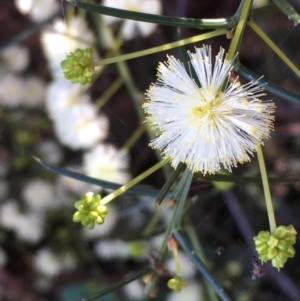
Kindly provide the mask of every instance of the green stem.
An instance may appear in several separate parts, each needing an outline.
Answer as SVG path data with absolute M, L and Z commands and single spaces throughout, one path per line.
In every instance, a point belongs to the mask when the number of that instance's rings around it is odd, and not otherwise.
M 145 228 L 142 233 L 143 236 L 149 236 L 152 232 L 160 220 L 163 212 L 165 210 L 165 206 L 161 206 L 155 210 L 154 214 L 153 214 L 151 219 Z
M 273 234 L 277 228 L 275 218 L 273 205 L 270 191 L 268 179 L 264 160 L 262 149 L 260 145 L 257 148 L 257 152 L 259 165 L 262 178 L 264 192 L 269 221 L 271 234 Z
M 169 178 L 168 178 L 163 187 L 155 202 L 155 206 L 157 206 L 161 205 L 161 204 L 165 198 L 171 187 L 174 183 L 180 174 L 186 166 L 184 163 L 180 162 L 176 169 L 176 171 L 175 169 Z
M 122 61 L 121 61 L 117 63 L 117 65 L 118 69 L 123 79 L 128 91 L 131 96 L 133 100 L 133 103 L 139 118 L 140 122 L 144 121 L 145 119 L 144 112 L 141 105 L 144 98 L 144 95 L 139 91 L 134 82 L 132 78 L 132 76 L 126 62 Z
M 300 103 L 300 96 L 297 94 L 289 91 L 271 82 L 266 80 L 260 76 L 246 68 L 246 67 L 239 63 L 235 65 L 234 69 L 241 75 L 250 81 L 257 81 L 259 85 L 264 87 L 264 90 L 271 93 L 276 95 L 280 98 L 293 102 L 299 105 Z
M 179 203 L 174 214 L 174 221 L 172 224 L 171 233 L 174 229 L 179 228 L 182 214 L 183 214 L 183 210 L 185 203 L 186 198 L 194 175 L 193 174 L 187 167 L 184 172 L 182 178 L 184 180 L 179 183 L 178 188 L 175 192 L 174 195 L 177 201 L 179 199 L 178 203 Z
M 213 31 L 188 38 L 173 42 L 158 46 L 143 50 L 132 53 L 116 56 L 113 57 L 100 60 L 94 63 L 94 66 L 101 66 L 128 60 L 133 59 L 144 56 L 149 55 L 163 51 L 165 51 L 181 46 L 202 41 L 208 39 L 218 36 L 227 34 L 225 29 L 218 29 Z
M 299 78 L 300 76 L 300 71 L 293 63 L 276 45 L 261 29 L 253 20 L 249 20 L 248 23 L 248 24 L 264 41 L 281 59 Z
M 123 79 L 121 78 L 117 78 L 110 86 L 107 90 L 95 103 L 95 105 L 97 109 L 101 109 L 106 103 L 116 92 L 122 85 L 123 83 Z
M 209 268 L 209 265 L 206 259 L 203 250 L 202 252 L 202 247 L 196 234 L 194 227 L 190 226 L 189 226 L 185 228 L 185 231 L 192 246 L 193 250 L 194 250 L 196 255 L 200 258 L 205 265 Z M 212 287 L 206 282 L 205 284 L 209 298 L 210 301 L 218 301 L 217 295 L 216 294 Z
M 237 26 L 236 27 L 234 36 L 232 39 L 228 52 L 227 59 L 228 61 L 232 61 L 235 57 L 240 47 L 240 45 L 244 31 L 247 21 L 248 18 L 251 11 L 252 5 L 253 0 L 244 0 L 240 15 Z
M 134 186 L 141 181 L 162 167 L 169 162 L 172 159 L 168 158 L 156 164 L 146 171 L 142 173 L 138 176 L 127 183 L 112 193 L 108 195 L 101 200 L 101 205 L 105 205 L 111 201 L 115 198 L 122 194 L 129 189 Z
M 177 231 L 173 233 L 173 234 L 183 249 L 187 254 L 189 257 L 195 264 L 197 268 L 210 284 L 214 289 L 219 296 L 223 301 L 231 301 L 230 297 L 228 296 L 224 290 L 216 281 L 207 269 L 203 263 L 200 259 L 195 253 L 186 240 L 180 232 Z
M 165 233 L 163 242 L 160 249 L 160 255 L 161 255 L 165 252 L 170 234 L 179 226 L 180 222 L 180 218 L 182 214 L 183 209 L 185 202 L 190 186 L 193 176 L 193 175 L 187 168 L 183 174 L 183 175 L 175 193 L 174 194 L 176 199 L 176 203 L 171 220 Z
M 182 277 L 181 268 L 180 262 L 178 248 L 177 243 L 176 241 L 176 245 L 173 249 L 173 254 L 175 262 L 176 270 L 176 275 Z
M 131 135 L 124 144 L 123 143 L 122 149 L 130 150 L 132 147 L 140 138 L 145 132 L 146 128 L 145 128 L 144 124 L 141 124 Z
M 66 0 L 75 6 L 91 12 L 106 15 L 112 16 L 123 19 L 127 19 L 146 22 L 169 26 L 193 28 L 204 29 L 227 28 L 232 28 L 236 23 L 238 12 L 232 17 L 228 18 L 212 19 L 203 19 L 185 18 L 170 16 L 158 15 L 138 12 L 99 5 L 89 3 L 76 0 Z
M 300 17 L 299 15 L 291 5 L 285 0 L 272 0 L 276 5 L 288 18 L 289 19 L 294 21 L 294 24 L 295 26 L 300 23 Z
M 168 241 L 171 233 L 178 227 L 180 223 L 180 219 L 188 192 L 190 187 L 191 182 L 193 178 L 193 174 L 187 169 L 186 169 L 176 190 L 174 194 L 176 199 L 176 203 L 171 220 L 168 225 L 166 232 L 165 230 L 163 241 L 160 247 L 159 253 L 162 260 L 163 261 L 166 255 Z M 147 286 L 147 291 L 151 292 L 154 291 L 158 281 L 158 277 L 157 274 Z
M 115 291 L 119 289 L 125 285 L 134 281 L 135 280 L 140 278 L 145 275 L 151 271 L 151 267 L 149 266 L 147 266 L 136 273 L 123 279 L 119 282 L 113 285 L 98 292 L 87 298 L 83 298 L 79 300 L 82 301 L 91 301 L 99 298 L 111 292 Z

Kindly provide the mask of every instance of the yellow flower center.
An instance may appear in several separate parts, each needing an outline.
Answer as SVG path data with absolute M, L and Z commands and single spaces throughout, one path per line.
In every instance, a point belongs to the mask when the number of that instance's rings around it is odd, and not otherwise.
M 199 92 L 199 96 L 203 105 L 199 106 L 200 105 L 193 107 L 192 112 L 193 115 L 198 118 L 201 119 L 204 117 L 212 117 L 214 110 L 221 102 L 223 98 L 223 93 L 221 92 L 215 92 L 215 88 L 212 86 L 208 87 L 210 88 L 200 88 L 198 92 Z
M 193 110 L 193 114 L 197 115 L 197 117 L 202 118 L 207 114 L 210 114 L 212 109 L 213 109 L 213 106 L 209 103 L 208 103 L 203 106 L 199 107 L 197 106 L 192 109 Z

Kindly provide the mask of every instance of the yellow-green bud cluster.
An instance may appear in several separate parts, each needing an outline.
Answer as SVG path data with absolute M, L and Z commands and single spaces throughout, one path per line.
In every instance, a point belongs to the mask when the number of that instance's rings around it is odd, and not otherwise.
M 79 83 L 83 85 L 88 83 L 92 83 L 94 79 L 94 68 L 93 64 L 94 60 L 94 51 L 92 48 L 88 48 L 84 50 L 80 49 L 77 49 L 69 54 L 65 60 L 61 62 L 61 66 L 64 73 L 65 78 L 69 80 L 73 83 Z
M 256 248 L 260 259 L 264 262 L 271 260 L 274 267 L 278 268 L 282 268 L 289 257 L 294 257 L 295 251 L 293 247 L 296 241 L 296 236 L 297 232 L 292 225 L 288 226 L 279 226 L 272 235 L 267 231 L 260 231 L 257 236 L 253 238 L 255 242 Z
M 81 224 L 89 229 L 93 229 L 96 224 L 103 224 L 106 216 L 108 212 L 108 208 L 101 204 L 101 197 L 99 194 L 95 194 L 90 192 L 84 195 L 80 200 L 76 201 L 74 206 L 77 210 L 73 216 L 73 222 L 81 222 Z
M 182 291 L 182 289 L 188 286 L 188 284 L 187 282 L 182 280 L 181 276 L 178 275 L 173 278 L 170 279 L 167 284 L 169 288 L 173 290 L 178 293 Z

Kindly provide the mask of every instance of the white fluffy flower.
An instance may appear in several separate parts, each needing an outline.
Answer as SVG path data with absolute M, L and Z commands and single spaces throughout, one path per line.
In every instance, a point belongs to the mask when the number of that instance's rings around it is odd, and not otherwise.
M 13 200 L 9 200 L 9 201 L 5 203 L 1 206 L 0 215 L 0 222 L 3 227 L 14 231 L 19 239 L 26 242 L 31 243 L 36 243 L 41 239 L 44 232 L 44 216 L 41 214 L 38 215 L 34 213 L 29 213 L 25 214 L 21 213 L 17 202 Z
M 63 80 L 53 82 L 49 87 L 47 93 L 46 101 L 48 113 L 53 120 L 55 130 L 60 142 L 68 146 L 73 149 L 85 148 L 89 148 L 93 146 L 101 140 L 105 139 L 108 133 L 108 119 L 103 115 L 98 114 L 95 106 L 90 101 L 87 95 L 83 95 L 82 88 L 69 82 Z
M 15 200 L 9 200 L 1 206 L 0 211 L 0 222 L 3 227 L 14 231 L 19 239 L 33 244 L 37 242 L 41 239 L 44 232 L 44 216 L 41 214 L 38 215 L 34 213 L 21 213 L 18 204 Z
M 44 233 L 44 218 L 43 214 L 29 213 L 27 214 L 21 214 L 15 222 L 15 232 L 19 239 L 28 243 L 30 243 L 34 244 L 40 241 Z
M 62 272 L 74 270 L 77 265 L 76 259 L 72 253 L 64 254 L 55 254 L 51 249 L 47 248 L 40 249 L 36 254 L 34 258 L 34 264 L 35 268 L 40 275 L 49 278 L 56 276 Z M 43 286 L 43 283 L 38 283 L 39 285 Z
M 78 104 L 84 103 L 88 103 L 90 98 L 82 92 L 82 87 L 78 84 L 73 84 L 67 80 L 58 80 L 51 83 L 48 87 L 46 95 L 46 105 L 47 111 L 51 118 L 55 120 L 63 119 L 66 113 L 68 113 L 71 109 L 76 108 Z
M 145 290 L 144 286 L 140 280 L 139 279 L 134 281 L 133 281 L 123 287 L 123 290 L 126 296 L 129 300 L 143 300 L 145 297 Z
M 35 267 L 39 273 L 46 276 L 51 277 L 58 275 L 62 270 L 62 262 L 59 257 L 54 254 L 50 249 L 46 248 L 42 249 L 40 249 L 37 253 L 34 259 L 34 263 Z
M 70 111 L 65 113 L 65 118 L 57 119 L 54 124 L 56 133 L 61 143 L 73 149 L 88 148 L 92 147 L 100 140 L 104 139 L 107 134 L 108 122 L 107 118 L 103 115 L 96 116 L 96 112 L 95 107 L 90 104 L 86 103 L 87 104 L 81 104 L 77 107 Z
M 130 177 L 128 171 L 129 163 L 129 159 L 127 151 L 123 150 L 118 150 L 111 145 L 99 144 L 89 151 L 90 152 L 85 153 L 83 158 L 84 164 L 84 171 L 88 176 L 100 179 L 119 184 L 123 184 L 129 181 Z
M 29 18 L 35 22 L 39 22 L 44 20 L 49 17 L 57 11 L 59 7 L 59 3 L 57 1 L 53 0 L 15 0 L 15 4 L 17 9 L 23 14 L 28 14 Z
M 27 47 L 20 45 L 16 45 L 8 48 L 1 52 L 1 56 L 5 64 L 10 71 L 15 72 L 20 72 L 24 71 L 27 67 L 30 61 L 30 55 L 29 50 Z
M 21 105 L 22 104 L 23 94 L 24 84 L 23 80 L 19 77 L 13 75 L 7 74 L 9 75 L 4 76 L 4 78 L 0 78 L 0 103 L 6 107 L 13 108 Z
M 97 256 L 101 259 L 109 261 L 110 260 L 118 258 L 121 259 L 125 259 L 130 257 L 130 250 L 128 245 L 126 242 L 119 240 L 104 240 L 102 239 L 97 242 L 94 247 L 94 250 Z
M 44 104 L 45 97 L 46 87 L 45 83 L 39 78 L 34 76 L 29 77 L 25 78 L 24 85 L 23 96 L 23 100 L 22 104 L 25 106 L 30 108 L 40 106 Z
M 25 202 L 30 209 L 34 211 L 42 211 L 49 208 L 56 207 L 60 205 L 60 203 L 56 196 L 54 192 L 54 188 L 52 184 L 46 181 L 39 179 L 34 179 L 27 183 L 24 187 L 22 191 L 22 196 Z
M 59 146 L 57 142 L 53 140 L 48 139 L 40 142 L 37 146 L 37 152 L 41 158 L 43 160 L 50 164 L 58 164 L 62 161 L 63 155 L 61 147 Z
M 2 204 L 0 208 L 0 222 L 1 226 L 7 229 L 11 230 L 15 229 L 16 220 L 18 219 L 20 215 L 18 203 L 14 200 L 8 200 L 8 201 Z
M 168 57 L 168 62 L 158 65 L 158 82 L 150 86 L 147 92 L 148 101 L 144 106 L 149 124 L 154 126 L 157 131 L 157 137 L 149 144 L 154 148 L 162 150 L 164 157 L 171 159 L 172 166 L 176 168 L 180 162 L 185 162 L 192 172 L 215 173 L 222 167 L 231 171 L 231 167 L 250 160 L 250 156 L 255 152 L 257 145 L 262 144 L 262 139 L 267 138 L 272 127 L 274 118 L 270 115 L 274 112 L 274 104 L 270 101 L 263 102 L 258 98 L 264 95 L 257 82 L 250 82 L 244 86 L 239 85 L 238 79 L 228 84 L 228 76 L 233 67 L 231 62 L 224 59 L 224 52 L 222 48 L 217 56 L 213 67 L 210 47 L 206 46 L 202 48 L 197 48 L 195 53 L 189 53 L 191 62 L 201 86 L 198 86 L 197 81 L 192 79 L 182 63 L 173 57 Z M 226 89 L 221 91 L 224 84 Z
M 43 30 L 41 36 L 42 43 L 45 54 L 48 60 L 49 66 L 52 73 L 56 78 L 63 78 L 63 73 L 61 69 L 60 63 L 66 59 L 66 55 L 74 51 L 78 48 L 82 48 L 84 49 L 91 46 L 95 42 L 95 38 L 93 34 L 89 29 L 85 21 L 82 17 L 74 17 L 66 22 L 60 19 L 55 21 L 52 26 L 50 26 Z
M 269 1 L 267 0 L 254 0 L 252 6 L 254 8 L 258 8 L 263 7 L 269 4 Z
M 106 6 L 121 9 L 152 14 L 161 14 L 162 8 L 160 0 L 104 0 L 103 5 Z M 153 23 L 141 22 L 130 20 L 123 20 L 122 31 L 124 39 L 128 40 L 134 38 L 138 34 L 143 36 L 147 36 L 151 34 L 156 28 L 156 24 Z M 103 16 L 104 20 L 107 24 L 110 24 L 120 20 L 119 18 L 108 16 Z

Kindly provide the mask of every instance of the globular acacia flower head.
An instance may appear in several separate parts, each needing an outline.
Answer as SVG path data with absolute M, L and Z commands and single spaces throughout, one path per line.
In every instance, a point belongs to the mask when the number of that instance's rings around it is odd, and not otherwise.
M 61 66 L 63 70 L 65 78 L 71 80 L 72 83 L 79 83 L 83 85 L 88 83 L 92 83 L 94 79 L 94 68 L 93 64 L 94 58 L 94 52 L 92 48 L 88 48 L 84 50 L 80 49 L 76 49 L 75 51 L 68 54 L 66 60 L 61 61 Z
M 89 229 L 93 229 L 97 223 L 99 225 L 104 223 L 105 216 L 107 215 L 108 211 L 107 207 L 101 203 L 101 197 L 99 194 L 95 194 L 91 192 L 88 192 L 79 200 L 74 205 L 77 210 L 73 216 L 73 222 L 81 222 L 81 224 Z
M 268 137 L 273 125 L 274 104 L 270 101 L 262 102 L 259 98 L 264 95 L 261 88 L 256 81 L 241 85 L 237 79 L 232 82 L 229 81 L 230 72 L 233 68 L 232 62 L 224 59 L 224 49 L 220 49 L 213 66 L 211 48 L 207 46 L 196 48 L 194 53 L 189 53 L 190 63 L 194 70 L 197 78 L 193 79 L 182 63 L 172 56 L 168 56 L 168 62 L 160 63 L 158 69 L 158 82 L 151 85 L 146 94 L 148 101 L 143 106 L 145 110 L 149 124 L 154 126 L 157 136 L 150 144 L 153 148 L 162 150 L 164 158 L 171 158 L 172 167 L 176 168 L 180 162 L 184 162 L 192 172 L 215 173 L 222 167 L 231 171 L 231 167 L 249 160 L 257 145 L 262 144 L 262 140 Z
M 296 241 L 296 236 L 297 232 L 292 225 L 287 226 L 280 226 L 276 228 L 275 232 L 271 234 L 267 231 L 260 231 L 257 236 L 254 237 L 255 245 L 260 259 L 265 262 L 271 260 L 273 266 L 279 269 L 283 267 L 288 258 L 294 257 L 295 253 L 295 249 L 293 247 Z

